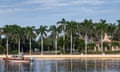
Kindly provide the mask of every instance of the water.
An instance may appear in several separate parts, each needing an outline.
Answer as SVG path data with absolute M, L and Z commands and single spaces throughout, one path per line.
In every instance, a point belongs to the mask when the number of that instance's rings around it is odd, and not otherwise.
M 97 60 L 99 59 L 95 60 L 80 59 L 74 60 L 76 59 L 70 59 L 66 60 L 36 60 L 32 63 L 19 63 L 5 62 L 2 60 L 0 60 L 0 72 L 120 72 L 120 60 Z

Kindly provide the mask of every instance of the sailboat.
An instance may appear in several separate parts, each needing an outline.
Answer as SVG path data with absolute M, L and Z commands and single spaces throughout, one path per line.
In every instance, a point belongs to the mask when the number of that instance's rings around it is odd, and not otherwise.
M 20 41 L 19 41 L 18 54 L 19 55 L 8 56 L 8 39 L 7 37 L 6 46 L 7 53 L 5 58 L 3 58 L 4 61 L 15 62 L 24 62 L 29 63 L 30 61 L 30 59 L 24 58 L 23 52 L 20 53 Z

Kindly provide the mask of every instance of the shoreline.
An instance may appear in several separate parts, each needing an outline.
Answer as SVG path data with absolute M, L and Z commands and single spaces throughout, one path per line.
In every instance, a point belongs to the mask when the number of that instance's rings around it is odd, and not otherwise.
M 37 59 L 53 59 L 51 60 L 60 59 L 87 59 L 85 58 L 90 59 L 120 59 L 120 54 L 101 54 L 95 55 L 97 54 L 92 54 L 86 55 L 88 54 L 84 55 L 86 54 L 83 54 L 79 55 L 24 55 L 25 58 L 30 58 L 31 57 Z M 6 56 L 4 55 L 0 55 L 0 59 L 4 58 Z M 7 55 L 10 56 L 12 55 Z

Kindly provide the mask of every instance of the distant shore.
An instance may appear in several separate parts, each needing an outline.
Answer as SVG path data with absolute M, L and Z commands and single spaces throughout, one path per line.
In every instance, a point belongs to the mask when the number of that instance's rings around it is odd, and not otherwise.
M 96 54 L 91 55 L 93 54 L 89 55 L 91 54 L 87 55 L 82 54 L 80 55 L 24 55 L 25 58 L 28 58 L 32 57 L 36 59 L 72 59 L 70 58 L 75 59 L 87 58 L 90 59 L 120 59 L 120 54 L 102 54 L 94 55 Z M 4 58 L 6 56 L 4 55 L 0 55 L 0 58 Z M 9 56 L 11 56 L 10 54 Z

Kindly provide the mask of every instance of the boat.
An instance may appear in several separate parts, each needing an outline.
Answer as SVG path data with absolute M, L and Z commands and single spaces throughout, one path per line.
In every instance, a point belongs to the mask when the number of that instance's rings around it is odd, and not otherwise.
M 24 62 L 28 63 L 32 61 L 31 60 L 20 56 L 10 56 L 12 57 L 5 56 L 7 57 L 3 58 L 4 61 L 13 62 Z
M 28 63 L 34 61 L 32 57 L 28 59 L 26 58 L 24 58 L 24 56 L 23 52 L 20 51 L 20 42 L 19 40 L 18 51 L 18 55 L 13 55 L 9 57 L 8 54 L 8 39 L 7 37 L 6 46 L 6 57 L 2 59 L 5 61 L 10 62 L 24 62 Z M 31 52 L 30 50 L 30 54 L 31 56 Z M 31 51 L 31 46 L 30 49 Z
M 13 62 L 19 62 L 24 63 L 22 62 L 29 63 L 31 61 L 29 60 L 24 60 L 26 59 L 22 60 L 24 59 L 18 59 L 8 58 L 4 58 L 4 61 Z

